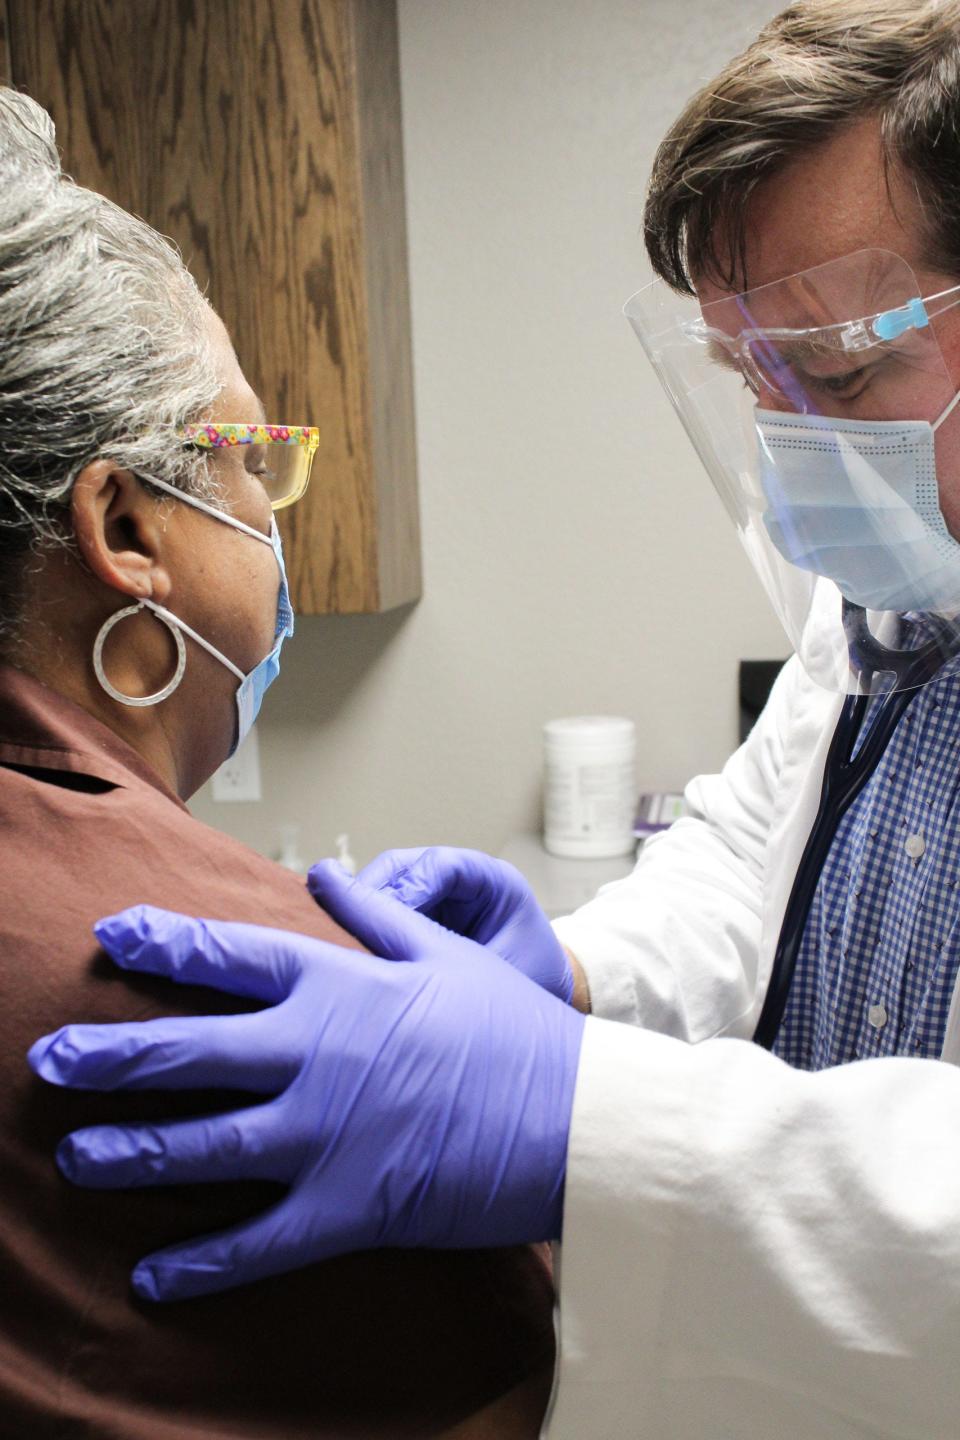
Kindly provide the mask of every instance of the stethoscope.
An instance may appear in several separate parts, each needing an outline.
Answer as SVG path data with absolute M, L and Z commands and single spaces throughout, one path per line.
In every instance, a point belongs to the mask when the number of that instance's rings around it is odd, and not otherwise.
M 858 674 L 858 693 L 846 697 L 827 755 L 818 811 L 800 861 L 783 920 L 768 990 L 753 1039 L 758 1044 L 772 1050 L 785 1012 L 807 918 L 826 858 L 841 820 L 875 770 L 902 717 L 920 689 L 960 647 L 955 623 L 926 617 L 938 627 L 935 635 L 913 650 L 890 649 L 870 633 L 863 608 L 844 600 L 842 615 L 852 670 Z M 875 699 L 879 707 L 862 746 L 853 754 L 871 699 Z M 890 675 L 891 687 L 877 698 L 868 693 L 881 675 Z

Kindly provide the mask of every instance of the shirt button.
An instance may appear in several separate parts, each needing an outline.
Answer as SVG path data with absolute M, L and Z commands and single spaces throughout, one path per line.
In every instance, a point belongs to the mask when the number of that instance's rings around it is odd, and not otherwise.
M 911 858 L 915 860 L 919 859 L 924 854 L 925 848 L 924 836 L 920 833 L 915 833 L 908 836 L 904 843 L 904 848 L 907 855 Z
M 886 1008 L 881 1002 L 870 1006 L 868 1010 L 868 1021 L 870 1025 L 876 1029 L 880 1029 L 887 1024 L 888 1016 Z

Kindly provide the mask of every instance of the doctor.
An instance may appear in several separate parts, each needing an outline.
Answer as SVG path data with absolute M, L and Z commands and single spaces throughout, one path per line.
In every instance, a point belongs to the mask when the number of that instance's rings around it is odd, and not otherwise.
M 392 852 L 353 882 L 329 862 L 311 871 L 312 892 L 374 952 L 367 960 L 316 940 L 141 908 L 102 921 L 97 934 L 118 964 L 249 996 L 261 1007 L 250 1015 L 66 1029 L 34 1046 L 33 1067 L 50 1082 L 96 1088 L 222 1086 L 260 1094 L 263 1101 L 205 1120 L 80 1131 L 62 1142 L 59 1163 L 77 1183 L 107 1187 L 264 1176 L 287 1184 L 286 1198 L 242 1227 L 148 1257 L 134 1272 L 137 1291 L 156 1301 L 198 1295 L 352 1248 L 385 1245 L 453 1246 L 561 1238 L 558 1375 L 544 1433 L 554 1440 L 733 1437 L 737 1440 L 954 1439 L 960 1424 L 960 770 L 960 232 L 960 4 L 955 0 L 799 0 L 689 104 L 658 151 L 646 213 L 646 243 L 659 278 L 627 311 L 723 498 L 796 648 L 754 732 L 721 773 L 689 785 L 691 816 L 646 846 L 635 873 L 550 930 L 515 871 L 464 851 Z

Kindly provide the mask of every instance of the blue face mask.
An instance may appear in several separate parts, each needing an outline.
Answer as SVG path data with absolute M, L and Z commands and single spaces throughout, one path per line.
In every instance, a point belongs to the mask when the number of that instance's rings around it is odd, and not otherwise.
M 274 643 L 269 653 L 246 674 L 211 644 L 184 622 L 163 607 L 150 600 L 141 601 L 145 606 L 191 638 L 235 675 L 240 682 L 236 694 L 238 724 L 236 738 L 230 754 L 234 753 L 253 727 L 259 713 L 265 693 L 279 674 L 281 649 L 286 638 L 294 634 L 294 614 L 291 603 L 280 535 L 275 518 L 271 515 L 271 531 L 269 537 L 203 501 L 151 476 L 143 476 L 149 483 L 259 541 L 271 545 L 279 571 L 279 585 Z
M 940 509 L 935 465 L 934 432 L 960 400 L 960 391 L 935 422 L 843 420 L 831 417 L 756 410 L 762 485 L 769 506 L 762 521 L 778 553 L 793 565 L 833 580 L 845 599 L 873 611 L 960 611 L 960 545 L 950 534 Z
M 257 719 L 265 693 L 279 674 L 281 649 L 286 638 L 294 634 L 294 613 L 290 599 L 280 534 L 275 518 L 271 516 L 271 534 L 270 539 L 279 570 L 280 581 L 274 642 L 272 649 L 242 680 L 236 694 L 238 718 L 238 736 L 234 750 L 240 745 Z

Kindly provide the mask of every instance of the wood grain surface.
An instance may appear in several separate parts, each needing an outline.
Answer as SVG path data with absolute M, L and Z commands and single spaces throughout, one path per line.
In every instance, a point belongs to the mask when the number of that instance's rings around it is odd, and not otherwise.
M 231 331 L 241 363 L 274 422 L 317 424 L 322 434 L 311 487 L 303 501 L 281 517 L 295 602 L 301 613 L 376 611 L 417 598 L 420 577 L 395 0 L 5 0 L 10 77 L 53 113 L 66 169 L 81 183 L 103 192 L 172 237 Z
M 412 364 L 395 364 L 395 356 L 410 355 L 408 270 L 402 147 L 397 141 L 401 103 L 396 5 L 359 2 L 351 6 L 354 33 L 359 160 L 365 233 L 364 253 L 369 335 L 368 367 L 372 397 L 371 449 L 380 530 L 392 536 L 392 544 L 379 549 L 379 586 L 384 609 L 400 604 L 412 593 L 420 594 L 420 541 Z

